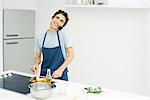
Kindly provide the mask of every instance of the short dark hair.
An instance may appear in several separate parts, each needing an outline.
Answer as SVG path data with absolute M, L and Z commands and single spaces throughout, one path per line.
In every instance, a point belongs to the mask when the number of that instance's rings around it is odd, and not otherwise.
M 66 20 L 63 26 L 61 27 L 64 27 L 67 23 L 69 20 L 68 14 L 64 11 L 62 10 L 58 10 L 57 13 L 56 11 L 52 17 L 53 18 L 58 14 L 63 14 L 61 15 L 65 16 Z

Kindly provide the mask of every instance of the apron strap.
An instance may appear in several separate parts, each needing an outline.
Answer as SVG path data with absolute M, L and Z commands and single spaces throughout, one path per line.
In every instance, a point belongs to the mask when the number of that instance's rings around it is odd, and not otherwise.
M 46 32 L 43 40 L 42 47 L 44 47 L 45 37 L 46 39 L 47 32 Z
M 57 30 L 57 36 L 59 44 L 59 46 L 61 46 L 60 41 L 59 34 Z

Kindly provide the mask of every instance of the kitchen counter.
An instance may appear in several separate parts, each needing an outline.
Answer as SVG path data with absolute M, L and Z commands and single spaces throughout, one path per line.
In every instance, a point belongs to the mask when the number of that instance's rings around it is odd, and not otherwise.
M 60 80 L 58 80 L 54 79 L 56 86 L 57 87 L 53 89 L 52 94 L 47 100 L 150 100 L 150 97 L 138 95 L 125 92 L 118 91 L 109 89 L 104 89 L 106 88 L 101 87 L 103 91 L 103 92 L 98 95 L 96 94 L 88 94 L 83 91 L 84 86 L 85 87 L 89 87 L 88 85 L 80 84 L 72 82 L 68 82 Z M 23 94 L 7 90 L 0 88 L 0 97 L 4 99 L 5 100 L 9 100 L 13 99 L 18 100 L 36 100 L 31 96 L 30 92 L 29 94 Z M 7 73 L 13 72 L 14 73 L 26 76 L 28 76 L 32 77 L 33 75 L 25 73 L 14 71 L 7 71 L 0 74 L 1 75 Z

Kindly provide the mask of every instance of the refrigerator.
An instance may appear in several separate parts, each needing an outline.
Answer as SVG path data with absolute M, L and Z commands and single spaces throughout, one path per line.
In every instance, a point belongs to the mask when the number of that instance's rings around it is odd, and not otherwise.
M 13 70 L 28 73 L 32 73 L 31 68 L 33 63 L 34 57 L 34 43 L 35 25 L 35 11 L 31 10 L 26 10 L 8 9 L 4 9 L 3 12 L 3 57 L 4 71 L 11 70 Z

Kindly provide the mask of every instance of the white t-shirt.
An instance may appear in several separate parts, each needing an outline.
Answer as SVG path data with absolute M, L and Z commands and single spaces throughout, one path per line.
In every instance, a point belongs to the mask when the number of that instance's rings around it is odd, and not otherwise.
M 72 44 L 69 38 L 68 33 L 67 35 L 64 31 L 61 30 L 59 31 L 58 32 L 61 46 L 61 48 L 64 58 L 65 59 L 67 55 L 66 50 L 66 48 L 72 47 Z M 57 47 L 59 44 L 57 36 L 57 32 L 49 32 L 48 30 L 45 40 L 44 45 L 45 48 L 50 48 Z M 42 52 L 42 46 L 45 34 L 46 34 L 46 33 L 46 32 L 39 35 L 36 37 L 35 46 L 35 52 Z

